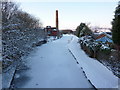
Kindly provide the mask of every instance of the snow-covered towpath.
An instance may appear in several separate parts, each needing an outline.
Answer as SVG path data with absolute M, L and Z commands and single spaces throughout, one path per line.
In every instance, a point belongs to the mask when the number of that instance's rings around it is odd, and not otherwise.
M 21 86 L 18 87 L 23 88 L 93 88 L 91 84 L 88 81 L 80 67 L 79 68 L 74 58 L 70 52 L 69 51 L 67 46 L 70 41 L 72 37 L 73 36 L 68 36 L 66 35 L 60 39 L 50 42 L 41 46 L 37 48 L 38 50 L 30 57 L 33 57 L 29 59 L 28 62 L 30 69 L 25 73 L 29 75 L 30 79 L 27 83 Z

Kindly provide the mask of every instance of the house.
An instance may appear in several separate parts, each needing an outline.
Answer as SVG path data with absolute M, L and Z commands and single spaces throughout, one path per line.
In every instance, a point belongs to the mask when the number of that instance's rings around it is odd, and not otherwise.
M 113 43 L 111 32 L 104 32 L 102 33 L 96 37 L 96 41 L 109 44 Z

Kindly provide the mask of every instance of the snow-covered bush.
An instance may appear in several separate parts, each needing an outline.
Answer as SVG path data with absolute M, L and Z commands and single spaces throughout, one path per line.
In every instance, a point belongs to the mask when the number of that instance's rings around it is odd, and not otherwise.
M 7 64 L 7 61 L 9 61 L 8 63 L 10 63 L 10 61 L 13 62 L 11 61 L 17 60 L 24 55 L 28 54 L 32 49 L 32 47 L 33 43 L 37 43 L 44 40 L 45 38 L 45 33 L 43 29 L 28 29 L 28 31 L 26 32 L 21 32 L 18 30 L 12 30 L 8 32 L 8 31 L 4 33 L 3 34 L 3 38 L 2 43 L 3 51 L 2 55 L 3 59 L 3 68 L 4 66 L 5 61 Z
M 5 68 L 12 64 L 15 61 L 19 61 L 21 57 L 28 54 L 33 48 L 33 44 L 37 43 L 44 40 L 46 37 L 46 35 L 44 29 L 41 28 L 41 23 L 39 23 L 39 20 L 29 14 L 18 9 L 18 7 L 15 3 L 11 2 L 2 2 L 2 20 L 2 54 L 3 64 L 3 68 Z
M 100 52 L 101 50 L 104 54 L 108 54 L 107 55 L 111 53 L 111 48 L 106 45 L 102 44 L 101 48 L 100 46 Z
M 120 77 L 120 71 L 117 69 L 120 68 L 119 64 L 120 66 L 120 52 L 118 52 L 109 45 L 104 43 L 95 41 L 91 36 L 84 36 L 80 38 L 79 41 L 82 49 L 91 57 L 93 57 L 97 59 L 98 60 L 113 72 L 116 76 Z
M 92 37 L 93 36 L 84 36 L 80 38 L 79 41 L 81 45 L 81 49 L 82 47 L 88 54 L 89 55 L 92 57 L 96 57 L 97 56 L 97 52 L 101 51 L 102 53 L 106 54 L 110 54 L 111 50 L 111 49 L 107 44 L 100 42 L 95 41 Z
M 86 46 L 94 51 L 97 49 L 98 49 L 103 45 L 100 43 L 95 41 L 92 37 L 93 36 L 84 36 L 79 39 L 80 43 Z
M 109 49 L 111 49 L 111 47 L 107 46 L 109 45 L 101 42 L 99 42 L 95 41 L 92 37 L 93 36 L 84 36 L 80 38 L 79 41 L 79 42 L 83 44 L 89 48 L 93 48 L 91 49 L 95 50 L 93 49 L 97 49 L 101 50 L 99 49 L 103 50 L 106 49 L 104 50 Z

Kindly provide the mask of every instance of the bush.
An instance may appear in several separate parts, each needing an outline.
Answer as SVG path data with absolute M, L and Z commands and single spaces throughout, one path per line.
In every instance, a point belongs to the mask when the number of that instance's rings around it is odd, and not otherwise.
M 107 55 L 109 55 L 111 53 L 111 49 L 101 49 L 99 50 L 103 52 L 100 53 L 103 53 Z
M 24 12 L 18 8 L 17 4 L 16 4 L 13 2 L 9 2 L 5 1 L 7 2 L 2 2 L 2 20 L 2 50 L 3 64 L 3 68 L 6 68 L 14 62 L 17 61 L 19 61 L 22 56 L 29 54 L 29 53 L 32 49 L 32 45 L 33 43 L 37 43 L 45 39 L 46 37 L 46 35 L 44 29 L 41 29 L 41 23 L 38 22 L 40 21 L 26 12 Z

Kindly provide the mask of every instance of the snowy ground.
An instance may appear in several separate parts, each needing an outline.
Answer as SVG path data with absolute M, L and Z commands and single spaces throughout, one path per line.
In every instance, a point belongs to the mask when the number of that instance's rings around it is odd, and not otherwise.
M 22 75 L 18 73 L 16 75 L 16 87 L 21 88 L 93 88 L 93 87 L 88 80 L 88 79 L 98 88 L 108 88 L 117 87 L 118 85 L 118 78 L 117 78 L 113 75 L 111 71 L 110 71 L 105 67 L 94 59 L 90 59 L 80 48 L 79 44 L 77 42 L 78 38 L 72 35 L 64 35 L 62 38 L 54 41 L 49 42 L 37 48 L 36 52 L 35 52 L 30 55 L 32 56 L 27 58 L 28 62 L 28 66 L 31 68 L 23 74 Z M 85 71 L 87 78 L 86 78 L 84 72 L 83 74 L 83 70 Z M 25 80 L 23 77 L 23 76 L 29 79 Z M 22 80 L 21 84 L 17 81 L 19 81 Z M 79 63 L 79 64 L 76 63 L 76 59 Z M 23 81 L 27 81 L 25 84 Z M 82 67 L 83 69 L 80 68 Z
M 76 61 L 75 60 L 69 51 L 67 45 L 69 41 L 70 38 L 71 40 L 71 36 L 66 36 L 62 38 L 61 39 L 50 42 L 37 48 L 38 50 L 29 58 L 28 59 L 29 66 L 31 69 L 26 72 L 26 75 L 29 75 L 30 80 L 26 84 L 17 86 L 17 87 L 24 88 L 92 88 L 92 86 L 88 81 L 86 77 L 84 75 L 82 71 L 77 65 Z
M 2 89 L 2 74 L 0 74 L 0 90 Z
M 84 52 L 85 51 L 81 50 L 79 43 L 76 42 L 78 42 L 78 38 L 75 36 L 74 35 L 71 41 L 69 45 L 68 43 L 68 47 L 69 49 L 73 54 L 79 63 L 79 66 L 83 68 L 83 71 L 85 71 L 87 77 L 96 88 L 118 88 L 118 78 L 114 75 L 113 75 L 112 71 L 108 70 L 105 66 L 96 60 L 93 59 L 88 57 Z

